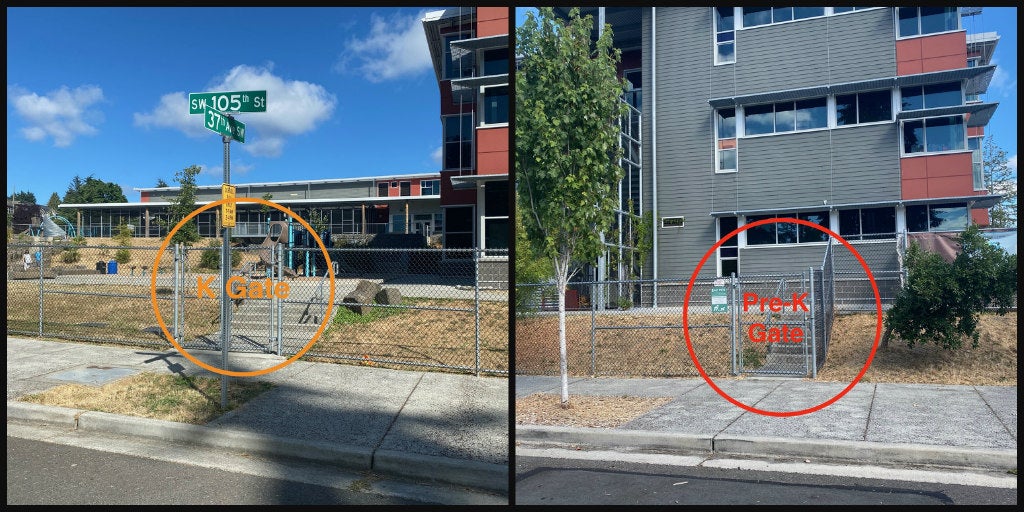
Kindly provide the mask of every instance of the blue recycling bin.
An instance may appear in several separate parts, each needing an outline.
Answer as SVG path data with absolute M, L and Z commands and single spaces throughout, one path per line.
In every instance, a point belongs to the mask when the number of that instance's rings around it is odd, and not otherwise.
M 118 265 L 116 260 L 111 260 L 108 262 L 107 269 L 107 274 L 117 274 L 117 269 Z

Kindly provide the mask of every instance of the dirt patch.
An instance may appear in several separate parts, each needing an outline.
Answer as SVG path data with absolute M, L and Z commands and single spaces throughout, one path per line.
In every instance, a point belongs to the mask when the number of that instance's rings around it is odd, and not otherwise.
M 229 380 L 227 409 L 220 409 L 220 378 L 198 377 L 187 377 L 176 375 L 159 375 L 151 373 L 140 373 L 98 387 L 79 384 L 68 384 L 59 386 L 41 393 L 23 396 L 20 400 L 39 404 L 97 411 L 195 424 L 205 424 L 226 412 L 236 408 L 272 387 L 271 383 L 249 380 Z
M 516 400 L 516 424 L 552 425 L 574 427 L 615 428 L 671 401 L 670 397 L 635 397 L 629 396 L 607 397 L 578 395 L 570 395 L 569 407 L 564 410 L 561 406 L 560 395 L 555 394 L 537 393 Z
M 591 319 L 589 313 L 567 315 L 566 328 L 569 374 L 579 376 L 663 377 L 700 377 L 689 356 L 678 315 L 654 314 L 619 314 L 597 315 L 593 323 L 606 328 L 597 330 L 591 339 Z M 1014 312 L 1003 316 L 987 313 L 980 318 L 980 346 L 973 350 L 968 344 L 958 351 L 947 351 L 930 344 L 909 348 L 899 340 L 891 340 L 889 348 L 878 350 L 864 381 L 974 385 L 1017 385 L 1017 320 Z M 853 314 L 836 316 L 827 359 L 817 378 L 822 381 L 849 382 L 859 373 L 867 358 L 874 340 L 876 316 L 869 314 Z M 558 317 L 547 314 L 515 319 L 516 372 L 522 374 L 558 375 Z M 691 339 L 699 361 L 708 374 L 717 378 L 730 378 L 730 336 L 726 317 L 691 317 Z M 637 327 L 665 326 L 666 327 L 637 329 Z

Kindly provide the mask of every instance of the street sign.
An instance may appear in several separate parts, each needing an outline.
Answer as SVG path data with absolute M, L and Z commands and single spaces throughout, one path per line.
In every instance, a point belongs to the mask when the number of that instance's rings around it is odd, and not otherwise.
M 232 228 L 236 226 L 236 202 L 227 202 L 222 205 L 222 227 L 227 228 Z M 235 197 L 236 187 L 232 185 L 222 184 L 222 198 L 227 199 Z
M 266 90 L 262 91 L 207 92 L 189 94 L 189 114 L 203 114 L 208 107 L 223 112 L 239 113 L 254 112 L 266 112 Z
M 209 129 L 222 135 L 227 136 L 241 143 L 245 143 L 245 124 L 235 119 L 220 111 L 207 107 L 205 113 L 205 126 Z

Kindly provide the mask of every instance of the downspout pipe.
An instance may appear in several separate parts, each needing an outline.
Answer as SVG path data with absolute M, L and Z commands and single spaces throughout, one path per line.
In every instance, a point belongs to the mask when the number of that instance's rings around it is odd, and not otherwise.
M 657 148 L 656 107 L 656 68 L 656 51 L 657 47 L 656 32 L 656 7 L 651 7 L 651 71 L 650 75 L 651 103 L 651 130 L 650 130 L 652 154 L 651 163 L 652 187 L 652 209 L 653 213 L 652 240 L 652 246 L 653 260 L 652 265 L 654 284 L 653 306 L 658 307 L 658 298 L 657 281 L 659 277 L 658 272 L 658 261 L 659 257 L 658 246 L 658 235 L 659 231 L 658 210 Z

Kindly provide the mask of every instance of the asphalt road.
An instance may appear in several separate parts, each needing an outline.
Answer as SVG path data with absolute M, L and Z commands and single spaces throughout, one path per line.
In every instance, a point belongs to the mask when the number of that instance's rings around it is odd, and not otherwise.
M 7 436 L 7 504 L 306 504 L 419 504 L 423 502 L 391 496 L 359 492 L 360 484 L 353 485 L 355 490 L 316 485 L 280 478 L 274 478 L 142 457 Z
M 1017 504 L 1017 490 L 1013 489 L 888 480 L 712 468 L 696 466 L 685 467 L 616 462 L 554 459 L 516 456 L 515 504 L 537 504 L 552 505 L 575 504 L 652 505 L 710 504 L 845 505 L 875 504 L 898 505 L 996 504 L 1000 505 Z

